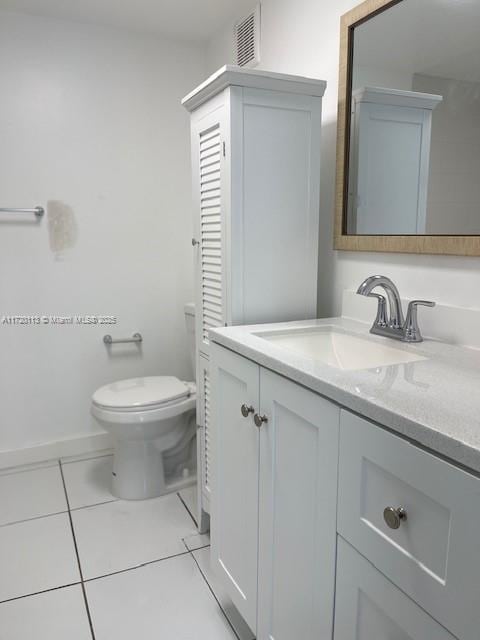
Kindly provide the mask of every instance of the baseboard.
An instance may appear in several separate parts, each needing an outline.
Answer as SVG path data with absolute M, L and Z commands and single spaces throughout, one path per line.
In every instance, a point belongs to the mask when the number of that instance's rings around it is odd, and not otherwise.
M 15 467 L 43 462 L 54 459 L 87 454 L 97 451 L 112 448 L 112 443 L 111 436 L 107 433 L 100 433 L 91 435 L 67 439 L 16 450 L 0 451 L 0 469 Z

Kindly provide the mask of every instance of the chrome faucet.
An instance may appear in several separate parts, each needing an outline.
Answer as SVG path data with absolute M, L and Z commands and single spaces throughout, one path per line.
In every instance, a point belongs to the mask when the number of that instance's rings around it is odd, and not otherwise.
M 404 318 L 400 296 L 397 288 L 393 282 L 387 277 L 379 275 L 368 277 L 358 288 L 357 293 L 364 296 L 376 298 L 378 303 L 376 318 L 370 331 L 373 334 L 388 337 L 406 342 L 422 342 L 423 338 L 418 325 L 418 305 L 434 307 L 436 303 L 423 300 L 414 300 L 409 303 L 405 321 Z M 376 287 L 382 287 L 387 297 L 373 292 Z M 387 299 L 388 301 L 388 314 L 387 311 Z

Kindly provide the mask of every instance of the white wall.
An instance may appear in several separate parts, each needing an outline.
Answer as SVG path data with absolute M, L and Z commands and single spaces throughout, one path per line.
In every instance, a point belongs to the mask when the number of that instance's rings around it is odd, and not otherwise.
M 332 248 L 335 172 L 337 101 L 340 16 L 358 4 L 358 0 L 262 0 L 261 63 L 260 68 L 317 77 L 327 80 L 328 85 L 324 103 L 322 156 L 320 256 L 319 281 L 319 314 L 323 316 L 340 313 L 342 290 L 357 287 L 364 277 L 379 272 L 392 277 L 397 283 L 403 296 L 407 298 L 428 298 L 447 304 L 480 308 L 480 258 L 475 258 L 334 252 Z M 231 40 L 231 25 L 227 26 L 210 44 L 207 57 L 207 65 L 210 72 L 233 59 Z
M 48 215 L 37 225 L 28 217 L 0 216 L 0 317 L 6 314 L 70 315 L 103 314 L 118 316 L 118 326 L 0 326 L 0 457 L 7 451 L 98 432 L 89 414 L 90 396 L 99 385 L 118 378 L 150 374 L 173 374 L 183 378 L 192 376 L 185 343 L 183 304 L 192 298 L 190 153 L 188 115 L 179 104 L 181 97 L 204 78 L 204 51 L 195 47 L 93 26 L 0 13 L 0 206 L 48 206 Z M 65 230 L 76 238 L 73 248 L 52 252 L 48 229 L 57 211 L 72 211 L 76 221 Z M 102 341 L 102 335 L 127 336 L 139 330 L 145 339 L 141 351 L 134 345 L 114 347 L 109 354 Z
M 427 232 L 435 234 L 480 234 L 480 99 L 480 83 L 474 83 L 453 79 L 415 74 L 413 85 L 415 91 L 441 95 L 444 99 L 434 110 L 432 120 L 432 131 L 428 193 Z

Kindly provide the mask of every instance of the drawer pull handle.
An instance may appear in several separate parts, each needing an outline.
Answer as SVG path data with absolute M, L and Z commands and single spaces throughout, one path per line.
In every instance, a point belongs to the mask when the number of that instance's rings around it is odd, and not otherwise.
M 402 522 L 405 522 L 407 519 L 407 514 L 406 510 L 402 507 L 398 508 L 388 507 L 385 508 L 383 513 L 384 519 L 388 527 L 395 530 L 399 528 Z
M 257 427 L 260 428 L 263 424 L 268 422 L 268 419 L 266 415 L 260 416 L 259 414 L 255 414 L 254 417 L 254 422 Z
M 242 404 L 241 409 L 241 413 L 244 418 L 246 418 L 248 417 L 250 413 L 254 413 L 255 410 L 253 406 L 249 406 L 246 404 Z

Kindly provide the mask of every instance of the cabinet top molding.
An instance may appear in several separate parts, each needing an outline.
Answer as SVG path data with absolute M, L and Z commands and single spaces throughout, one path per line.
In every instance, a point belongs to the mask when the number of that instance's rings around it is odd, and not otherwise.
M 443 100 L 443 96 L 417 92 L 377 87 L 369 87 L 367 86 L 356 90 L 352 92 L 352 97 L 355 103 L 370 103 L 386 105 L 410 107 L 432 110 Z
M 255 89 L 271 90 L 318 97 L 323 97 L 327 83 L 322 80 L 293 75 L 244 68 L 232 65 L 225 65 L 183 98 L 182 105 L 190 112 L 196 109 L 205 102 L 229 86 L 238 86 Z

